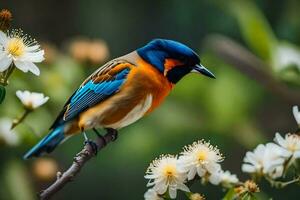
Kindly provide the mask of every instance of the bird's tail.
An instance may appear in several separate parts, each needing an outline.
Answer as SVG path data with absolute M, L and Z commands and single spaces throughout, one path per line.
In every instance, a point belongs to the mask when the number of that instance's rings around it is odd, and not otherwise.
M 23 158 L 26 159 L 30 158 L 34 156 L 38 157 L 39 156 L 43 153 L 47 152 L 48 153 L 52 152 L 56 147 L 59 144 L 63 141 L 65 137 L 64 132 L 65 126 L 63 125 L 61 126 L 59 126 L 54 129 L 46 136 L 40 141 L 31 149 L 25 154 Z

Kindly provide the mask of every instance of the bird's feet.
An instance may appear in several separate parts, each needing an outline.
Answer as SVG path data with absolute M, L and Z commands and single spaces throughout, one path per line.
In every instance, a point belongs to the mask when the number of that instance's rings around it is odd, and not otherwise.
M 93 153 L 96 155 L 97 155 L 98 151 L 98 146 L 95 142 L 91 140 L 88 140 L 84 142 L 84 145 L 90 145 L 91 148 Z
M 118 137 L 118 131 L 115 129 L 110 128 L 106 128 L 107 132 L 107 134 L 105 135 L 109 135 L 111 137 L 111 141 L 115 141 Z M 99 139 L 101 139 L 104 145 L 104 147 L 107 143 L 107 141 L 106 136 L 103 136 L 98 132 L 96 128 L 93 128 L 93 130 Z
M 103 142 L 103 146 L 106 146 L 107 144 L 107 142 L 104 136 L 101 135 L 96 128 L 93 128 L 93 130 L 97 136 L 97 138 L 98 138 Z
M 83 132 L 85 140 L 84 143 L 84 145 L 89 145 L 91 147 L 92 151 L 94 154 L 95 155 L 97 155 L 98 151 L 98 147 L 97 143 L 96 143 L 93 141 L 89 139 L 88 138 L 85 133 L 86 132 Z
M 105 129 L 107 130 L 107 134 L 104 136 L 103 136 L 98 132 L 96 128 L 93 128 L 93 130 L 97 136 L 97 138 L 101 140 L 103 144 L 102 146 L 100 142 L 100 148 L 97 143 L 93 141 L 88 138 L 85 132 L 83 132 L 84 138 L 85 138 L 84 145 L 86 145 L 88 144 L 91 148 L 94 154 L 97 155 L 98 150 L 103 146 L 106 146 L 107 144 L 107 140 L 111 141 L 115 141 L 118 137 L 118 131 L 115 129 L 109 128 Z M 110 136 L 110 139 L 106 137 L 108 136 L 106 135 Z
M 112 139 L 110 140 L 115 141 L 118 137 L 118 131 L 116 129 L 110 128 L 105 129 L 107 130 L 107 134 L 109 134 L 110 135 Z

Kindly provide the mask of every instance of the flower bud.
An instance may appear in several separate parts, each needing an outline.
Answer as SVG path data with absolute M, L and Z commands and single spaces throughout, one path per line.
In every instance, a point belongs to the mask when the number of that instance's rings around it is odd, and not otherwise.
M 255 193 L 260 191 L 260 190 L 258 186 L 255 182 L 251 180 L 247 180 L 244 184 L 244 186 L 246 189 L 248 191 L 252 193 Z
M 10 27 L 10 23 L 12 20 L 12 15 L 10 11 L 5 9 L 2 9 L 0 12 L 0 30 L 5 31 Z
M 205 197 L 202 195 L 198 193 L 193 193 L 195 194 L 190 195 L 190 200 L 205 200 Z

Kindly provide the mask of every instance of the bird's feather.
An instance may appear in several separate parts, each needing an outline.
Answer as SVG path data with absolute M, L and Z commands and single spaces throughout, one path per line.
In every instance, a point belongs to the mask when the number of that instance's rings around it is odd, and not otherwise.
M 64 125 L 56 127 L 54 130 L 53 130 L 40 141 L 24 155 L 23 159 L 27 159 L 34 156 L 39 156 L 43 153 L 47 152 L 48 153 L 52 152 L 56 147 L 59 144 L 65 139 L 64 130 Z
M 101 102 L 117 92 L 124 83 L 132 65 L 132 64 L 124 60 L 113 60 L 106 64 L 102 67 L 95 71 L 91 76 L 87 78 L 68 100 L 63 109 L 51 127 L 54 128 L 77 117 L 80 114 L 87 109 Z

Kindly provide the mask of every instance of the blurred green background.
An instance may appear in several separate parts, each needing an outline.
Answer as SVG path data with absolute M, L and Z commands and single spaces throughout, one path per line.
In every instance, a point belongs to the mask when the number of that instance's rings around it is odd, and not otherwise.
M 35 194 L 54 180 L 56 170 L 66 170 L 71 163 L 74 155 L 83 148 L 83 137 L 79 134 L 62 145 L 53 153 L 45 158 L 26 161 L 22 160 L 22 154 L 45 134 L 66 100 L 84 79 L 92 72 L 108 60 L 122 55 L 142 46 L 153 38 L 166 38 L 180 41 L 195 49 L 200 55 L 203 64 L 216 74 L 217 79 L 213 80 L 190 74 L 179 83 L 163 105 L 151 115 L 122 130 L 119 139 L 102 151 L 86 165 L 74 182 L 70 183 L 53 198 L 58 199 L 143 199 L 143 194 L 146 190 L 146 181 L 143 177 L 146 169 L 153 159 L 163 153 L 177 154 L 183 146 L 199 139 L 210 140 L 213 145 L 217 145 L 226 157 L 222 167 L 238 174 L 243 181 L 249 177 L 241 173 L 240 167 L 246 151 L 254 148 L 257 144 L 272 140 L 276 131 L 286 133 L 297 129 L 291 113 L 292 105 L 300 104 L 299 92 L 300 84 L 300 1 L 296 0 L 235 1 L 199 0 L 183 1 L 179 0 L 149 1 L 121 0 L 66 0 L 62 1 L 44 0 L 1 0 L 0 7 L 8 9 L 13 13 L 13 27 L 22 29 L 39 41 L 46 52 L 46 61 L 40 65 L 41 73 L 40 77 L 15 71 L 11 78 L 6 99 L 0 107 L 0 200 L 28 200 L 35 199 Z M 26 90 L 46 93 L 50 97 L 50 101 L 30 115 L 11 135 L 4 134 L 4 122 L 19 116 L 23 112 L 21 104 L 15 95 L 16 90 Z M 296 199 L 300 196 L 299 188 L 293 186 L 283 190 L 275 190 L 262 182 L 261 188 L 264 192 L 260 199 Z M 224 194 L 219 188 L 212 186 L 203 186 L 196 184 L 193 189 L 201 192 L 209 199 L 220 199 Z

